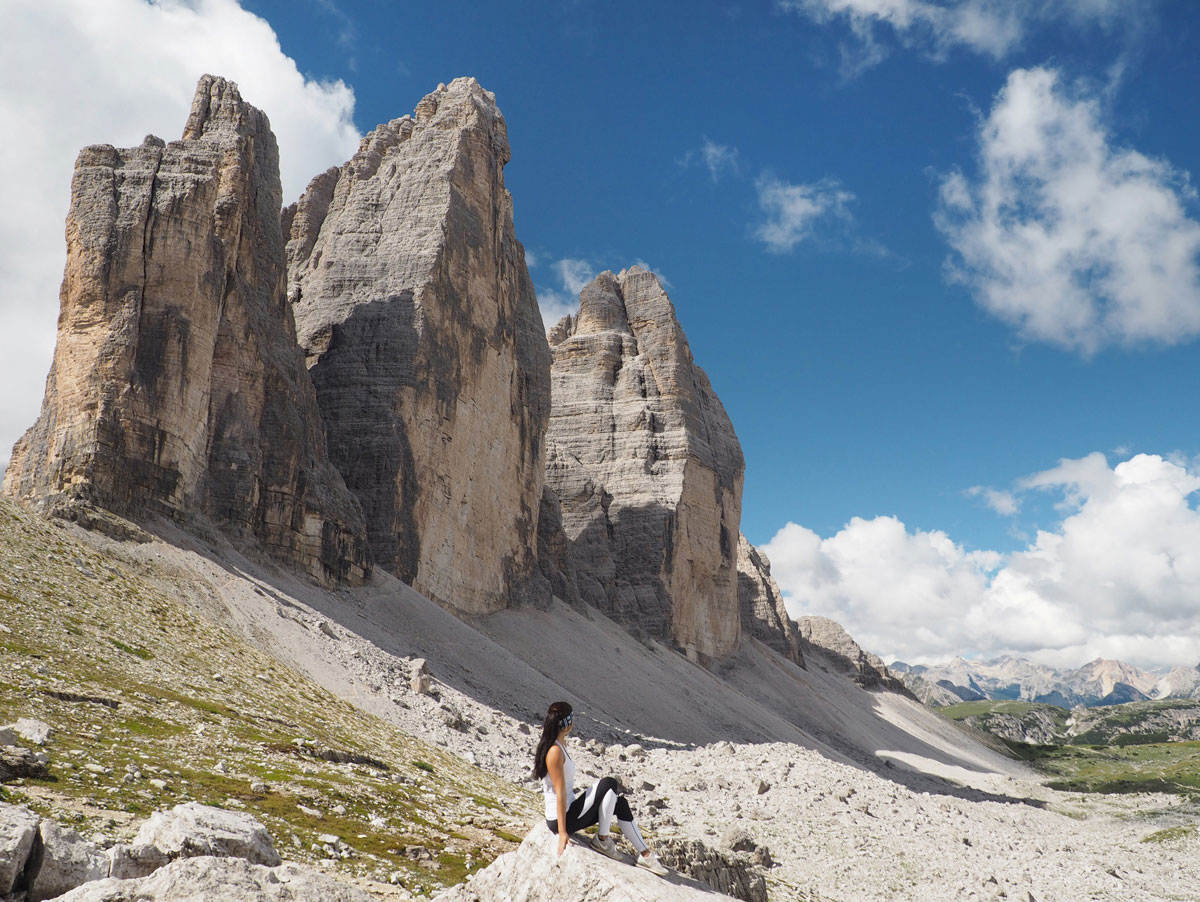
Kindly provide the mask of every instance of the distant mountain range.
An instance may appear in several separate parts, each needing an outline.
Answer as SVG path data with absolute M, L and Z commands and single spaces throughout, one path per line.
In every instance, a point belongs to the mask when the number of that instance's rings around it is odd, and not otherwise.
M 1200 666 L 1147 671 L 1119 661 L 1099 658 L 1076 669 L 1062 671 L 1015 657 L 1007 656 L 989 661 L 970 661 L 960 657 L 941 665 L 910 665 L 900 661 L 893 662 L 888 668 L 916 695 L 928 705 L 941 706 L 982 699 L 1031 701 L 1050 704 L 1065 708 L 1103 706 L 1128 702 L 1175 698 L 1200 698 Z

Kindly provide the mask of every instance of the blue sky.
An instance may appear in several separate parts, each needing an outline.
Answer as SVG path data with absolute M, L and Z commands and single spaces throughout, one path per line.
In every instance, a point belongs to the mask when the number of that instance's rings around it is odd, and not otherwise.
M 513 159 L 504 173 L 544 310 L 564 308 L 582 276 L 643 261 L 665 278 L 694 352 L 731 415 L 747 458 L 742 531 L 768 549 L 795 608 L 836 615 L 873 649 L 914 659 L 1010 651 L 1073 665 L 1101 653 L 1158 665 L 1200 661 L 1200 544 L 1194 490 L 1200 435 L 1192 384 L 1200 363 L 1199 207 L 1194 182 L 1200 171 L 1200 6 L 1163 0 L 806 0 L 729 3 L 352 3 L 347 0 L 106 0 L 89 20 L 81 0 L 18 1 L 0 114 L 28 142 L 5 151 L 8 166 L 46 166 L 45 189 L 17 199 L 36 212 L 0 224 L 11 248 L 5 265 L 11 397 L 0 417 L 5 448 L 34 417 L 51 350 L 70 160 L 83 142 L 137 143 L 146 131 L 177 137 L 196 76 L 217 67 L 268 113 L 281 136 L 286 196 L 294 197 L 307 177 L 348 157 L 358 133 L 408 112 L 436 83 L 471 74 L 495 94 L 508 123 Z M 1133 546 L 1138 552 L 1106 576 L 1087 550 Z M 952 617 L 958 625 L 915 638 L 911 624 Z M 1129 500 L 1128 486 L 1157 488 L 1158 507 Z M 142 54 L 142 83 L 124 76 Z M 25 110 L 32 93 L 53 115 Z

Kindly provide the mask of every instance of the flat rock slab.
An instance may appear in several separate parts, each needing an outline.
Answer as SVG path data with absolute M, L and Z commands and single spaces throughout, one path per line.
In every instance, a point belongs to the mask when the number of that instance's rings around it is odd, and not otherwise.
M 178 860 L 143 878 L 123 879 L 108 878 L 86 884 L 60 897 L 59 902 L 227 902 L 372 902 L 370 896 L 352 887 L 340 883 L 311 868 L 292 864 L 272 868 L 233 858 L 198 857 Z
M 589 847 L 572 842 L 560 857 L 556 855 L 557 837 L 540 824 L 530 832 L 517 850 L 501 856 L 488 867 L 476 873 L 466 882 L 436 897 L 439 902 L 489 902 L 502 899 L 512 902 L 643 902 L 710 902 L 731 898 L 674 873 L 662 878 L 635 866 L 632 853 L 627 854 L 623 862 L 610 859 Z

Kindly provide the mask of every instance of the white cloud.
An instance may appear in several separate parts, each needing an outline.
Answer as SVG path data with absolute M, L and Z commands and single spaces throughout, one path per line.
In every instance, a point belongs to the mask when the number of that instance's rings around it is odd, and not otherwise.
M 535 286 L 544 325 L 548 331 L 564 317 L 575 314 L 579 308 L 579 295 L 582 290 L 595 276 L 598 270 L 589 260 L 578 258 L 561 258 L 548 266 L 553 275 L 554 284 L 550 286 Z
M 1125 0 L 1010 0 L 778 0 L 779 9 L 804 15 L 819 23 L 842 21 L 849 27 L 860 45 L 851 69 L 860 69 L 878 62 L 887 56 L 880 33 L 890 33 L 904 46 L 922 49 L 936 57 L 944 56 L 952 47 L 961 47 L 998 59 L 1017 48 L 1031 29 L 1049 21 L 1064 19 L 1077 26 L 1094 24 L 1109 28 L 1119 21 L 1134 20 L 1144 4 Z
M 68 207 L 73 161 L 80 147 L 98 142 L 135 147 L 148 132 L 172 140 L 182 133 L 197 79 L 207 72 L 236 80 L 245 99 L 266 111 L 279 141 L 285 201 L 296 198 L 313 175 L 350 157 L 360 137 L 352 122 L 354 96 L 342 82 L 324 83 L 305 78 L 282 51 L 270 24 L 242 9 L 234 0 L 105 0 L 11 0 L 5 4 L 3 50 L 0 63 L 0 166 L 6 173 L 5 202 L 0 211 L 0 314 L 6 326 L 0 339 L 0 381 L 5 387 L 0 408 L 0 459 L 6 459 L 13 442 L 35 419 L 54 345 L 59 288 L 65 259 L 63 224 Z
M 578 295 L 582 290 L 595 277 L 596 272 L 592 264 L 584 259 L 564 258 L 557 261 L 552 267 L 558 276 L 563 288 L 571 294 Z
M 846 190 L 836 180 L 828 179 L 813 184 L 791 184 L 765 174 L 757 182 L 758 202 L 767 219 L 755 229 L 754 234 L 772 253 L 787 253 L 799 243 L 814 236 L 815 225 L 836 223 L 842 230 L 853 218 L 848 206 L 854 199 L 854 194 Z
M 704 166 L 715 185 L 725 173 L 736 175 L 741 171 L 738 148 L 717 143 L 704 136 L 701 147 L 686 154 L 680 164 L 685 168 L 694 165 Z
M 979 132 L 979 178 L 974 183 L 958 171 L 943 178 L 935 221 L 956 254 L 947 265 L 951 277 L 967 286 L 983 307 L 1018 328 L 1026 339 L 1045 341 L 1090 355 L 1107 344 L 1177 343 L 1200 335 L 1200 223 L 1187 216 L 1184 203 L 1196 196 L 1185 175 L 1167 163 L 1115 145 L 1103 125 L 1099 101 L 1089 96 L 1069 96 L 1055 70 L 1037 68 L 1012 72 Z
M 793 614 L 812 613 L 837 618 L 866 647 L 883 654 L 917 662 L 943 659 L 951 654 L 1017 654 L 1055 665 L 1078 665 L 1097 656 L 1117 657 L 1146 666 L 1200 661 L 1200 618 L 1196 617 L 1200 586 L 1200 513 L 1190 501 L 1200 487 L 1200 472 L 1154 455 L 1139 454 L 1111 468 L 1101 454 L 1093 454 L 1021 480 L 1022 491 L 1046 491 L 1064 498 L 1064 517 L 1054 530 L 1043 530 L 1021 551 L 1003 556 L 994 552 L 967 551 L 940 532 L 909 531 L 897 518 L 856 519 L 826 540 L 801 526 L 789 523 L 764 547 Z
M 966 490 L 965 494 L 969 497 L 977 497 L 982 498 L 985 504 L 995 512 L 1003 516 L 1011 516 L 1017 514 L 1020 509 L 1020 500 L 1010 492 L 990 488 L 982 486 L 974 486 Z

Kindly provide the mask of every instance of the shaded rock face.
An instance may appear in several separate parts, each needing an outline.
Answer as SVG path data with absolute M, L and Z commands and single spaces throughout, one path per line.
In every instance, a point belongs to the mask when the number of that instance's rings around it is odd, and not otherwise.
M 200 80 L 182 140 L 168 144 L 149 136 L 139 148 L 87 147 L 77 157 L 67 227 L 67 256 L 56 350 L 40 417 L 14 448 L 3 491 L 67 516 L 95 505 L 132 519 L 161 514 L 186 523 L 203 515 L 237 537 L 254 537 L 273 553 L 325 581 L 362 581 L 368 563 L 362 512 L 327 459 L 315 394 L 305 371 L 286 297 L 277 146 L 265 115 L 242 100 L 234 84 L 208 75 Z
M 738 552 L 738 598 L 743 629 L 787 658 L 803 668 L 804 662 L 800 641 L 795 622 L 788 615 L 778 586 L 771 575 L 769 558 L 739 533 Z
M 795 621 L 801 638 L 807 645 L 806 654 L 818 654 L 835 668 L 847 674 L 857 683 L 867 689 L 885 689 L 916 699 L 915 695 L 887 667 L 879 657 L 862 649 L 841 625 L 832 619 L 819 616 L 802 616 Z
M 670 299 L 653 273 L 636 266 L 617 275 L 605 272 L 582 290 L 580 314 L 565 319 L 551 330 L 553 408 L 547 436 L 546 482 L 557 495 L 581 599 L 619 620 L 653 636 L 675 641 L 692 655 L 716 659 L 735 651 L 740 635 L 737 571 L 737 548 L 744 461 L 733 427 L 705 373 L 696 365 Z
M 536 562 L 537 529 L 543 482 L 543 443 L 549 411 L 549 351 L 522 247 L 514 235 L 511 200 L 501 173 L 510 156 L 505 123 L 493 99 L 474 79 L 459 79 L 422 99 L 414 114 L 382 125 L 369 134 L 351 161 L 316 178 L 295 207 L 286 210 L 290 298 L 327 429 L 331 457 L 363 505 L 375 561 L 439 603 L 469 613 L 489 613 L 525 596 L 548 598 L 549 590 Z

